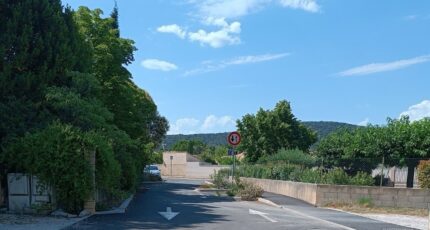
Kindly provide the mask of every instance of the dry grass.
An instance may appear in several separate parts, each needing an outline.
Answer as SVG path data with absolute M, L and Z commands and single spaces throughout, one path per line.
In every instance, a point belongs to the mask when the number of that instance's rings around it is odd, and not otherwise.
M 211 184 L 203 183 L 205 184 L 201 184 L 199 187 L 199 188 L 204 189 L 209 189 L 214 188 L 216 187 L 212 184 Z
M 367 205 L 363 205 L 346 203 L 331 203 L 325 206 L 327 207 L 334 208 L 349 212 L 367 214 L 371 213 L 378 214 L 394 214 L 407 215 L 414 216 L 427 217 L 429 212 L 427 209 L 423 209 L 403 208 L 381 207 L 376 207 Z

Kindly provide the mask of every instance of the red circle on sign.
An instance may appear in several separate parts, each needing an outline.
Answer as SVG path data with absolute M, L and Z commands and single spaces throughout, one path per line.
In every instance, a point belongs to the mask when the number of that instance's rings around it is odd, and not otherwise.
M 230 145 L 231 145 L 235 146 L 239 144 L 241 140 L 241 137 L 239 133 L 237 132 L 232 132 L 228 135 L 227 140 Z

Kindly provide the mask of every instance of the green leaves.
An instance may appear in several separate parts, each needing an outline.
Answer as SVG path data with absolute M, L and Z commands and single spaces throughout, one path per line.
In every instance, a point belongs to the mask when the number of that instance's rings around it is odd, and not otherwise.
M 149 153 L 160 144 L 168 128 L 167 120 L 158 113 L 157 108 L 149 94 L 135 85 L 131 80 L 132 76 L 124 66 L 132 62 L 135 49 L 132 40 L 121 38 L 119 34 L 117 8 L 110 18 L 102 18 L 102 11 L 82 7 L 75 13 L 69 8 L 63 9 L 59 0 L 22 1 L 0 0 L 0 20 L 6 22 L 0 24 L 0 91 L 0 163 L 5 166 L 7 171 L 32 173 L 54 188 L 57 199 L 65 209 L 76 212 L 82 207 L 83 202 L 95 189 L 103 190 L 109 196 L 114 198 L 123 191 L 130 191 L 136 188 L 137 182 L 144 165 L 149 159 Z M 88 154 L 96 152 L 96 188 L 92 184 Z
M 247 114 L 240 120 L 237 123 L 238 130 L 241 134 L 242 138 L 242 142 L 239 148 L 246 152 L 246 160 L 250 162 L 255 162 L 261 157 L 267 155 L 272 155 L 282 148 L 289 149 L 297 148 L 306 152 L 311 145 L 316 142 L 316 134 L 299 122 L 292 113 L 289 102 L 285 101 L 279 101 L 273 110 L 267 110 L 260 109 L 256 115 Z

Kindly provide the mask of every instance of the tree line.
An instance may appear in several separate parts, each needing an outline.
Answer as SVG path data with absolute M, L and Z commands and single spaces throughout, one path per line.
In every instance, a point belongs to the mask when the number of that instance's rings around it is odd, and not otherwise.
M 76 212 L 82 209 L 83 203 L 95 189 L 101 189 L 114 198 L 119 196 L 124 192 L 134 190 L 144 164 L 150 161 L 150 153 L 159 146 L 168 129 L 168 121 L 158 113 L 157 108 L 149 93 L 134 84 L 131 73 L 125 67 L 134 61 L 133 53 L 137 50 L 132 40 L 121 37 L 118 20 L 119 16 L 116 6 L 108 17 L 103 17 L 103 13 L 100 9 L 91 10 L 86 7 L 80 7 L 76 12 L 69 7 L 63 7 L 60 0 L 26 0 L 20 1 L 0 0 L 0 81 L 0 158 L 2 179 L 9 172 L 22 172 L 34 174 L 43 182 L 52 187 L 57 197 L 58 205 L 69 211 Z M 96 154 L 96 188 L 91 185 L 92 175 L 88 159 L 92 152 Z
M 245 152 L 245 161 L 249 164 L 263 164 L 267 158 L 282 165 L 283 161 L 275 160 L 283 149 L 294 152 L 295 149 L 315 158 L 314 166 L 327 170 L 341 169 L 350 176 L 355 176 L 359 173 L 370 173 L 381 164 L 385 166 L 408 166 L 407 187 L 413 187 L 414 170 L 422 160 L 430 158 L 430 118 L 426 118 L 412 122 L 407 116 L 399 119 L 388 119 L 386 125 L 371 125 L 364 127 L 351 128 L 347 127 L 338 130 L 330 134 L 317 143 L 315 148 L 310 148 L 317 140 L 316 133 L 306 127 L 293 115 L 289 102 L 285 101 L 280 101 L 273 110 L 265 110 L 261 109 L 255 114 L 247 114 L 237 122 L 238 131 L 242 134 L 242 140 L 239 149 Z M 301 157 L 300 165 L 305 166 L 305 157 Z

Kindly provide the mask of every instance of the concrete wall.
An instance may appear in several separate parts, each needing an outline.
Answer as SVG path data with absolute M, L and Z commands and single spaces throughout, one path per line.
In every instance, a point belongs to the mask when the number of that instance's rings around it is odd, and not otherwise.
M 316 205 L 317 203 L 316 196 L 317 198 L 317 184 L 305 183 L 293 182 L 289 181 L 273 180 L 264 179 L 248 178 L 242 178 L 240 179 L 258 185 L 266 191 L 296 198 L 302 200 L 311 204 Z
M 336 202 L 355 203 L 361 198 L 371 198 L 374 205 L 384 207 L 420 208 L 427 208 L 427 205 L 430 201 L 430 190 L 428 189 L 395 188 L 391 187 L 381 187 L 357 186 L 335 185 L 318 185 L 317 194 L 317 205 L 322 206 L 332 202 Z
M 223 168 L 227 168 L 230 166 L 228 166 L 206 165 L 199 162 L 187 162 L 186 170 L 186 174 L 185 177 L 190 178 L 195 178 L 208 179 L 214 172 L 219 170 Z
M 187 153 L 185 152 L 164 152 L 163 155 L 163 164 L 159 165 L 159 166 L 162 176 L 164 176 L 185 177 L 186 166 L 187 162 Z
M 305 201 L 316 206 L 323 206 L 329 203 L 334 202 L 355 203 L 361 198 L 371 198 L 374 205 L 384 207 L 422 208 L 427 208 L 427 205 L 430 201 L 430 189 L 424 189 L 399 188 L 387 187 L 356 186 L 342 185 L 332 185 L 314 184 L 286 181 L 249 178 L 240 178 L 260 186 L 266 191 L 281 194 Z
M 223 168 L 227 168 L 229 166 L 220 166 L 207 164 L 203 162 L 200 162 L 194 157 L 185 152 L 163 152 L 163 164 L 157 165 L 160 169 L 162 177 L 163 176 L 181 177 L 192 178 L 207 179 L 216 171 Z M 171 156 L 173 157 L 171 161 Z

